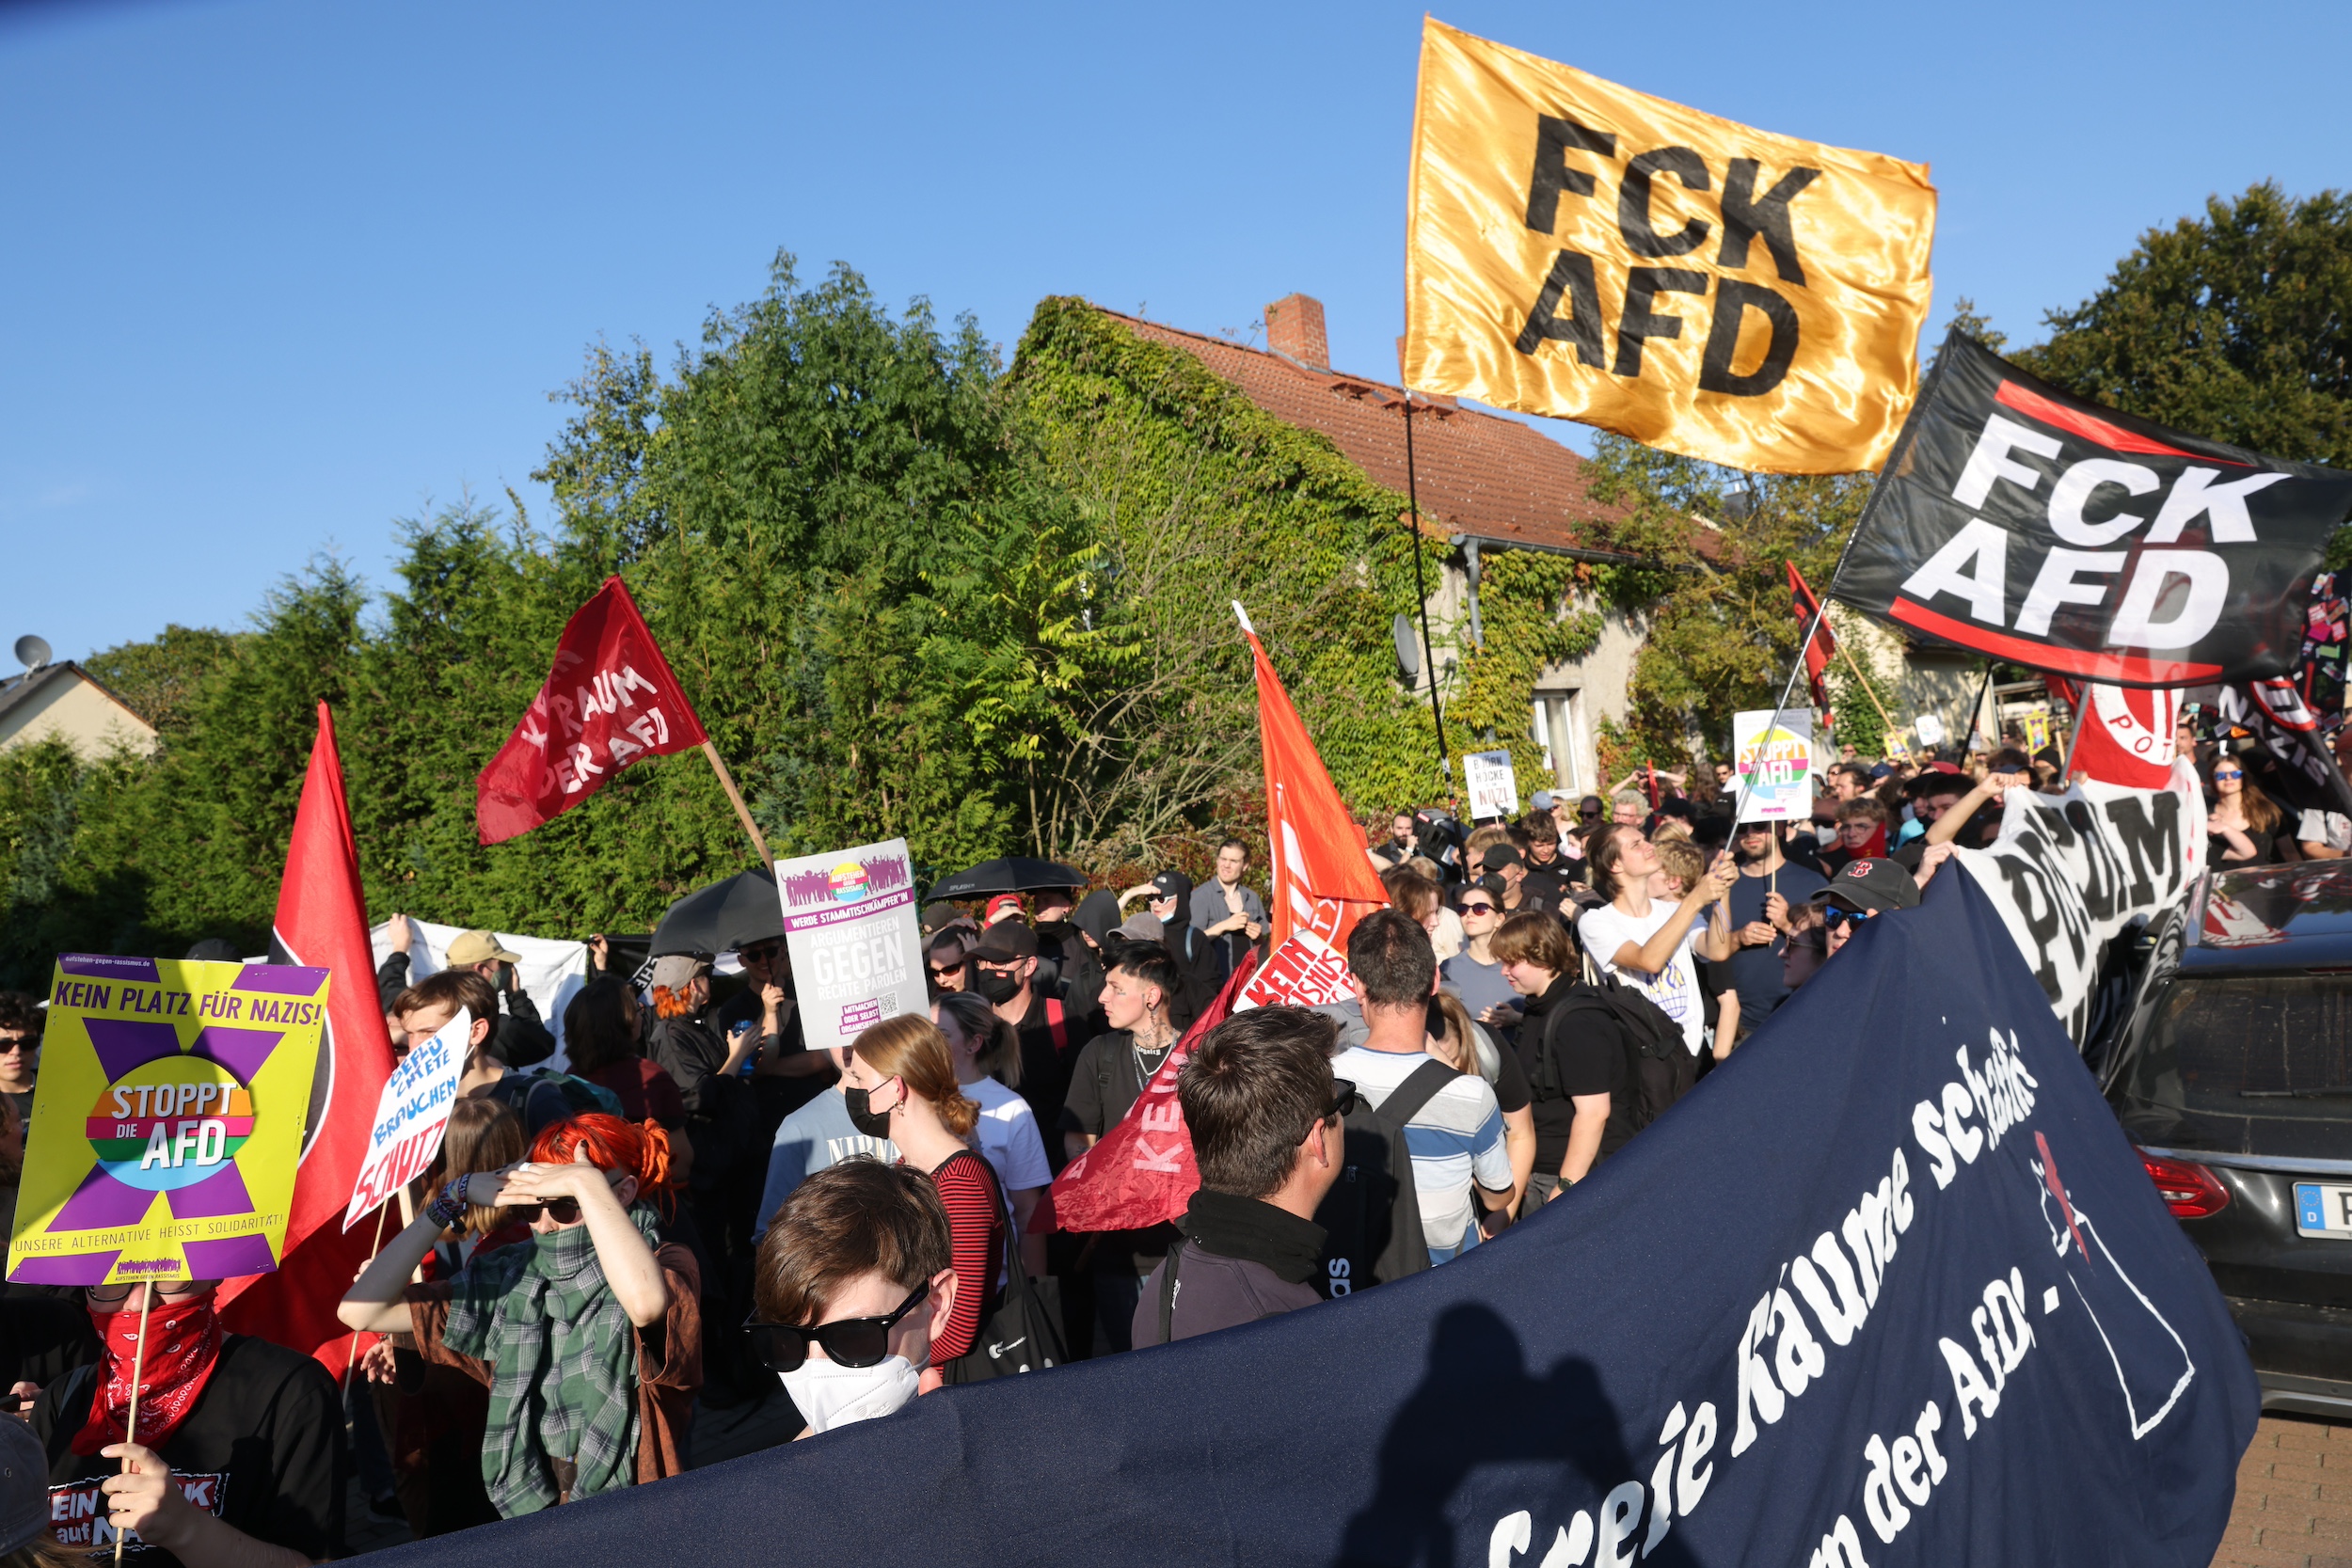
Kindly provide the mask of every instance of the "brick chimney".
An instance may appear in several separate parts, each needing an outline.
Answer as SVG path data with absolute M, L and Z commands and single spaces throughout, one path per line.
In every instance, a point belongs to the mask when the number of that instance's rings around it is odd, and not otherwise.
M 1263 308 L 1269 347 L 1276 352 L 1318 370 L 1328 371 L 1329 357 L 1323 305 L 1314 297 L 1295 293 Z

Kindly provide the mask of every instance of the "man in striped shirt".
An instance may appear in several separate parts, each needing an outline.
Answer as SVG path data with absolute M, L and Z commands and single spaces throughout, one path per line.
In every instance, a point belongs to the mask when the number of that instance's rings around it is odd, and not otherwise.
M 1407 1120 L 1405 1131 L 1431 1264 L 1448 1261 L 1502 1227 L 1514 1182 L 1494 1090 L 1480 1076 L 1458 1073 Z M 1360 920 L 1348 940 L 1347 965 L 1370 1034 L 1333 1058 L 1334 1076 L 1354 1083 L 1357 1095 L 1375 1111 L 1428 1057 L 1427 1008 L 1438 979 L 1434 950 L 1420 925 L 1392 910 L 1379 910 Z

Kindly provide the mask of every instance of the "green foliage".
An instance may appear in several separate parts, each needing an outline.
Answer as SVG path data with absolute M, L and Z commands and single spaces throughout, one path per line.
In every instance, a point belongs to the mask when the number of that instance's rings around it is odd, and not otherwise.
M 2082 396 L 2196 434 L 2287 458 L 2352 467 L 2352 196 L 2331 190 L 2296 200 L 2267 181 L 2232 199 L 2209 198 L 2204 215 L 2147 231 L 2090 301 L 2045 316 L 2050 340 L 2012 356 L 2022 366 Z
M 1594 497 L 1631 508 L 1624 521 L 1601 524 L 1594 531 L 1605 547 L 1642 557 L 1644 565 L 1608 567 L 1602 579 L 1628 610 L 1646 610 L 1649 632 L 1631 678 L 1629 721 L 1603 768 L 1619 770 L 1639 761 L 1679 768 L 1695 753 L 1716 758 L 1729 755 L 1732 713 L 1773 707 L 1804 634 L 1793 609 L 1785 565 L 1792 560 L 1818 594 L 1826 593 L 1837 558 L 1869 495 L 1869 476 L 1745 475 L 1603 435 L 1597 441 Z
M 1063 843 L 1112 861 L 1209 826 L 1236 796 L 1260 791 L 1251 663 L 1229 605 L 1243 602 L 1343 795 L 1361 810 L 1388 809 L 1433 793 L 1435 749 L 1427 705 L 1399 686 L 1388 630 L 1391 615 L 1415 604 L 1405 499 L 1372 483 L 1324 437 L 1274 420 L 1182 350 L 1146 339 L 1082 300 L 1051 298 L 1039 305 L 1009 377 L 1010 419 L 1024 465 L 1059 489 L 1095 532 L 1104 602 L 1094 624 L 1116 628 L 1123 654 L 1113 681 L 1075 706 L 1071 720 L 1085 740 L 1061 758 L 1057 795 L 1076 815 Z M 1445 550 L 1423 538 L 1424 569 L 1434 578 Z M 1461 750 L 1478 749 L 1449 714 L 1449 737 Z
M 1564 557 L 1532 552 L 1501 552 L 1483 555 L 1479 594 L 1484 646 L 1465 654 L 1460 692 L 1448 706 L 1449 730 L 1466 750 L 1508 748 L 1517 779 L 1549 781 L 1544 766 L 1545 743 L 1530 735 L 1533 693 L 1546 665 L 1581 658 L 1597 643 L 1603 617 L 1597 609 L 1575 610 L 1574 597 L 1593 581 L 1594 568 Z M 1494 742 L 1459 740 L 1493 733 Z
M 189 705 L 202 679 L 229 657 L 236 639 L 216 630 L 170 626 L 151 641 L 128 643 L 93 655 L 80 662 L 85 670 L 162 733 L 185 729 Z

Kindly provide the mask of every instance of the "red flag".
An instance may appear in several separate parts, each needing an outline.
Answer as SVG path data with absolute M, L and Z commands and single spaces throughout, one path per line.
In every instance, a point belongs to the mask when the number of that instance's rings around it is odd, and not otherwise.
M 392 1069 L 392 1053 L 377 998 L 360 875 L 329 709 L 318 705 L 319 730 L 298 805 L 272 929 L 271 961 L 326 967 L 331 972 L 329 1002 L 279 1271 L 229 1283 L 222 1287 L 223 1316 L 229 1326 L 309 1353 L 347 1334 L 334 1319 L 334 1307 L 352 1280 L 353 1267 L 342 1261 L 341 1217 L 351 1196 L 381 1091 Z M 304 1244 L 316 1233 L 336 1260 L 323 1266 L 321 1246 Z
M 1346 939 L 1360 916 L 1388 903 L 1387 891 L 1371 864 L 1362 830 L 1349 814 L 1245 614 L 1242 623 L 1252 650 L 1258 688 L 1271 854 L 1272 952 L 1244 993 L 1243 1006 L 1285 1005 L 1314 1006 L 1349 1000 L 1344 958 Z
M 1826 711 L 1831 705 L 1823 679 L 1836 650 L 1834 635 L 1817 596 L 1813 594 L 1792 560 L 1785 562 L 1799 626 L 1815 628 L 1804 650 L 1812 705 Z
M 706 743 L 706 735 L 619 576 L 614 576 L 572 617 L 560 640 L 550 673 L 514 733 L 478 778 L 477 817 L 480 841 L 486 846 L 516 836 L 585 801 L 616 772 L 644 756 L 669 754 Z
M 1200 1039 L 1232 1012 L 1236 997 L 1257 966 L 1257 953 L 1249 949 L 1209 1007 L 1193 1022 L 1118 1125 L 1065 1167 L 1053 1183 L 1048 1198 L 1060 1228 L 1089 1232 L 1143 1228 L 1181 1217 L 1200 1180 L 1176 1091 L 1178 1072 Z
M 2082 688 L 2083 701 L 2076 710 L 2073 769 L 2099 782 L 2143 789 L 2165 788 L 2170 784 L 2180 691 L 2170 689 L 2127 689 L 2090 682 Z

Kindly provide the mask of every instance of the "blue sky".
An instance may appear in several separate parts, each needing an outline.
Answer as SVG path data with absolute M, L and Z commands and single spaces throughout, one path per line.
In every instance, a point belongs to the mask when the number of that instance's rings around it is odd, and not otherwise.
M 1392 375 L 1419 8 L 1398 4 L 1104 7 L 506 4 L 325 7 L 284 0 L 119 0 L 0 8 L 0 644 L 37 630 L 70 657 L 180 624 L 243 626 L 271 584 L 327 550 L 384 584 L 400 518 L 462 495 L 547 508 L 529 477 L 564 414 L 546 395 L 575 376 L 593 340 L 692 341 L 707 310 L 755 295 L 778 247 L 798 252 L 806 275 L 847 260 L 893 305 L 927 293 L 945 316 L 969 309 L 1009 352 L 1040 296 L 1072 293 L 1194 329 L 1248 331 L 1265 302 L 1299 289 L 1325 300 L 1337 365 Z M 1930 162 L 1941 194 L 1934 323 L 1966 293 L 2018 341 L 2035 338 L 2042 311 L 2087 296 L 2141 231 L 2266 177 L 2299 194 L 2352 183 L 2341 87 L 2352 7 L 2282 4 L 2229 12 L 2187 5 L 1764 6 L 1603 7 L 1461 2 L 1436 13 L 1455 25 L 1766 129 Z

